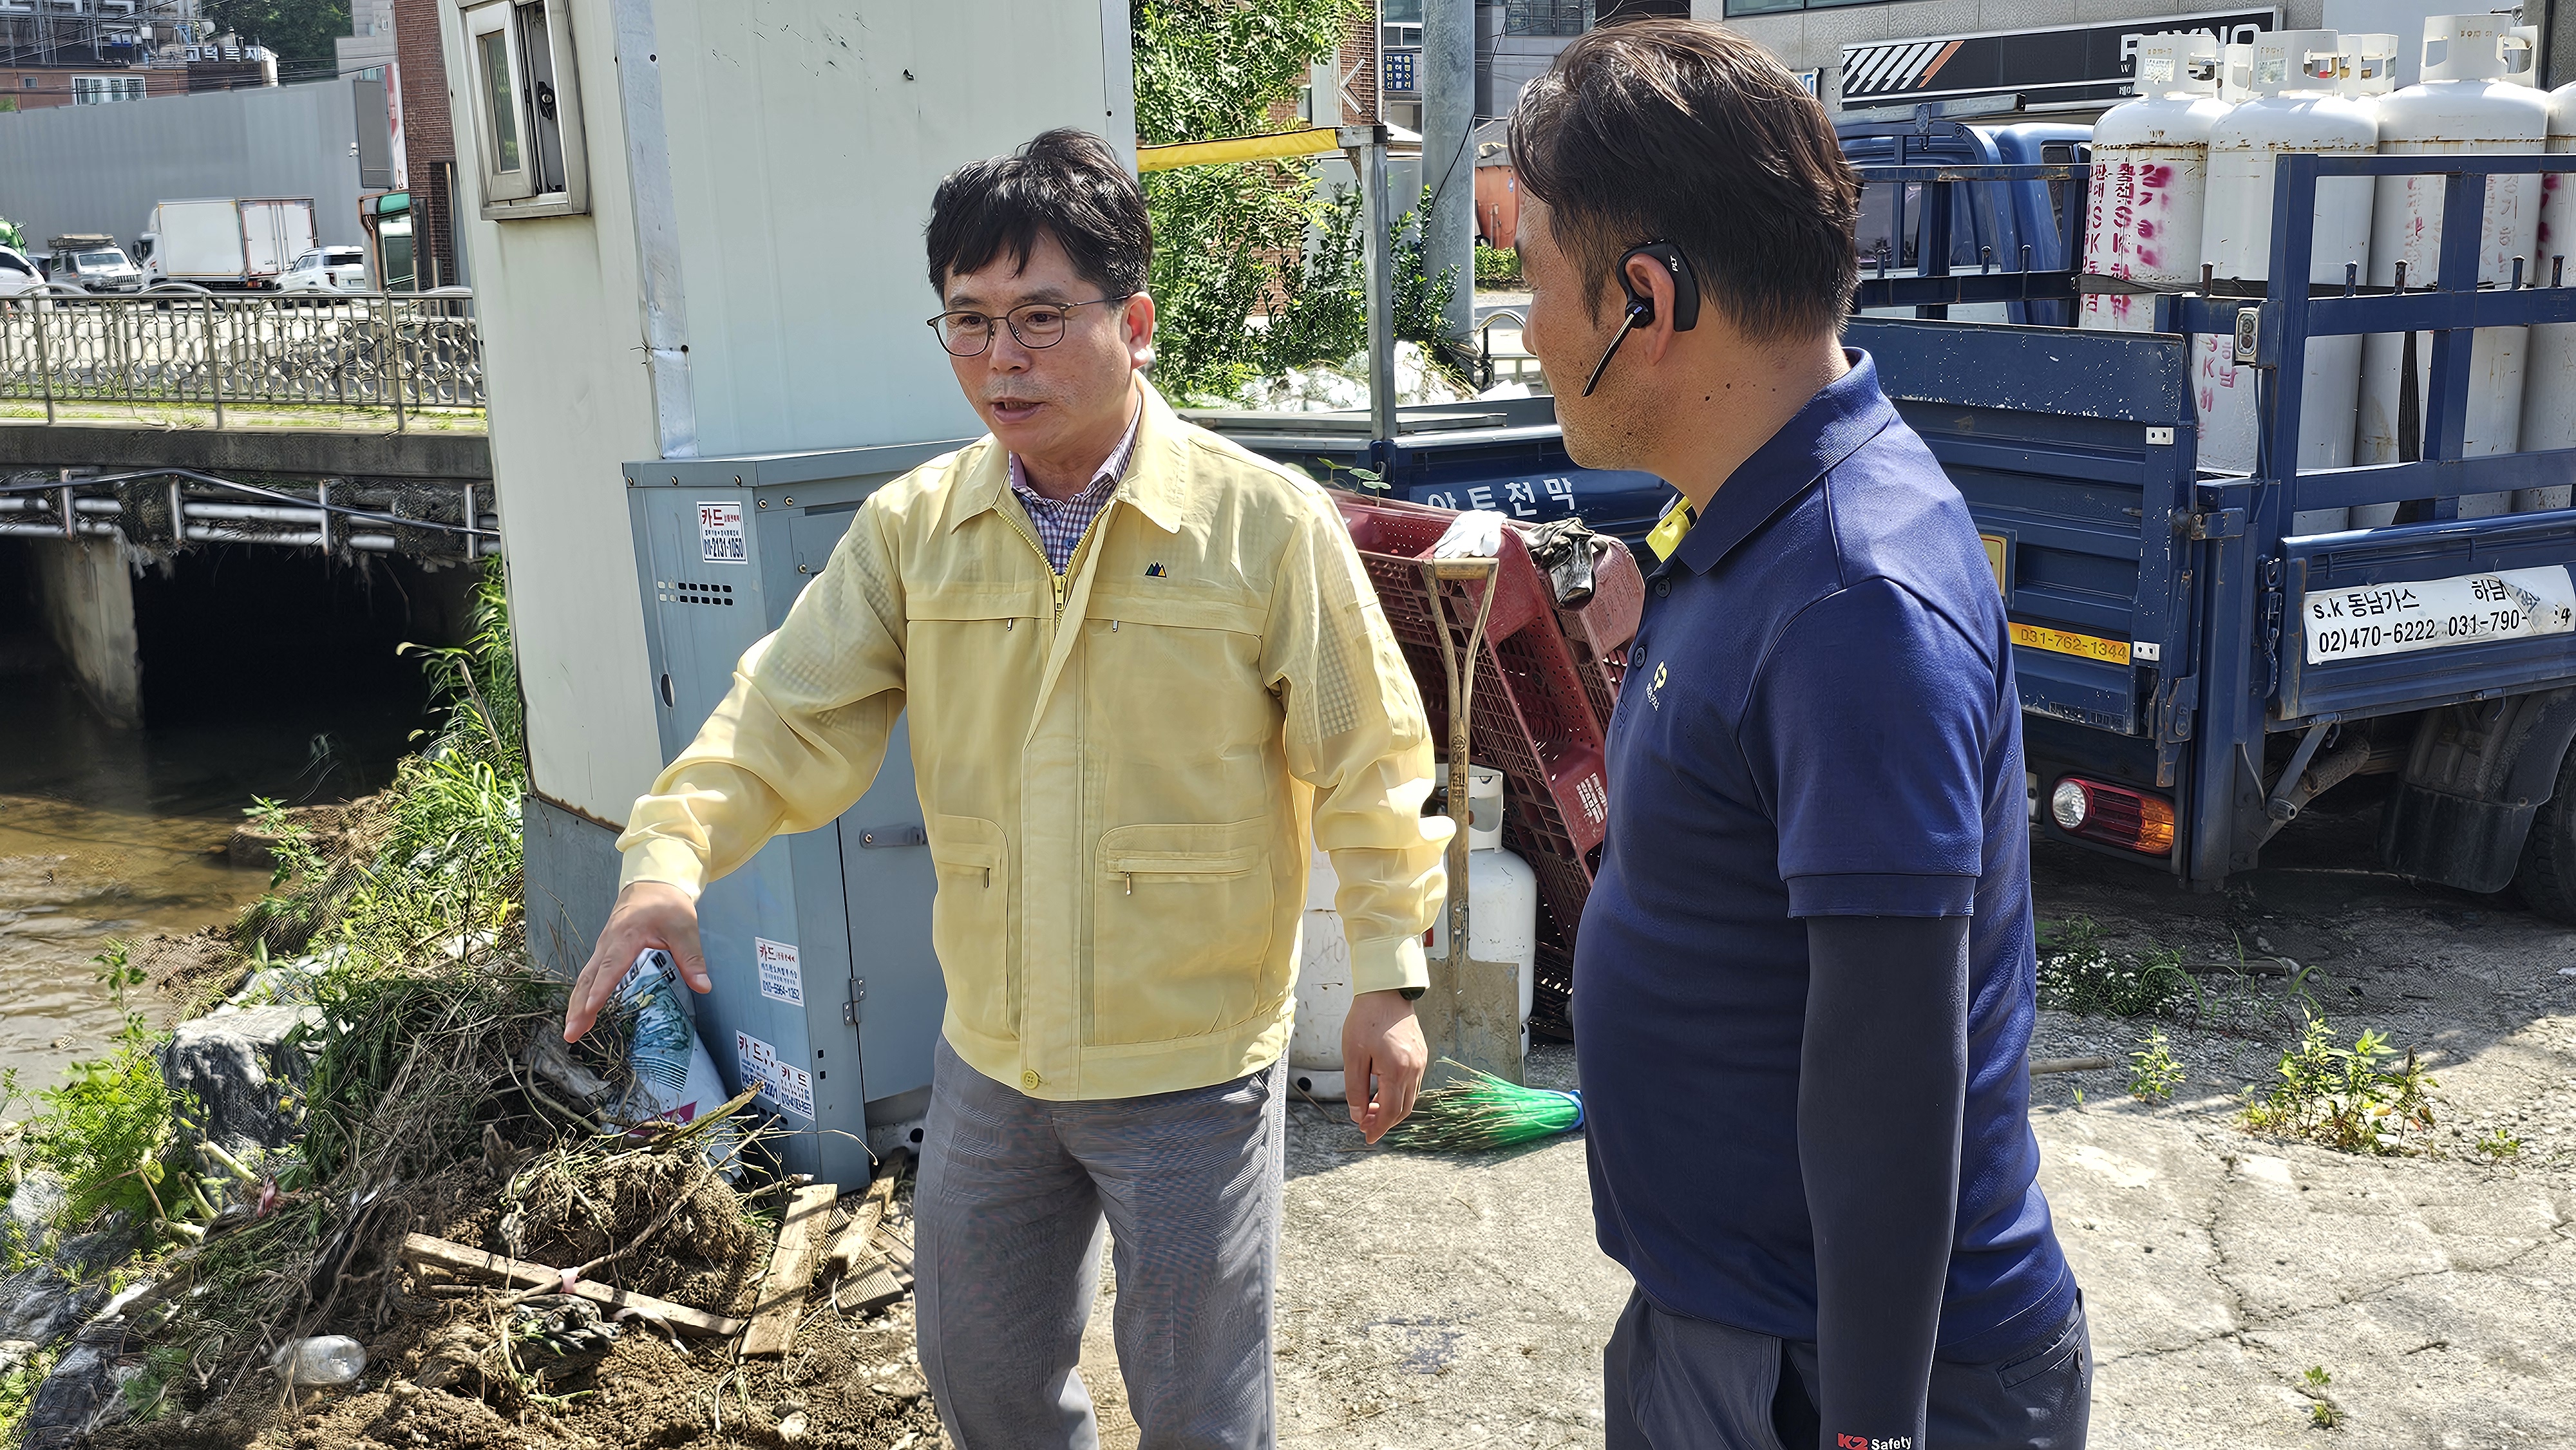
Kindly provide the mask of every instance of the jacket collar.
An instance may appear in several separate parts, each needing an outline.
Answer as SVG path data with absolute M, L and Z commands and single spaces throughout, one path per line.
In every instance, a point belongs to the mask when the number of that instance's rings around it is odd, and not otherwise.
M 1845 350 L 1850 370 L 1821 390 L 1732 473 L 1693 523 L 1669 563 L 1703 574 L 1817 481 L 1898 417 L 1878 385 L 1873 361 L 1865 351 Z
M 1183 423 L 1150 383 L 1139 377 L 1137 386 L 1142 395 L 1134 453 L 1112 499 L 1128 502 L 1165 532 L 1177 532 L 1184 514 L 1191 471 Z M 958 480 L 946 528 L 952 531 L 977 515 L 998 508 L 1009 492 L 1009 452 L 989 433 L 973 447 L 978 450 Z

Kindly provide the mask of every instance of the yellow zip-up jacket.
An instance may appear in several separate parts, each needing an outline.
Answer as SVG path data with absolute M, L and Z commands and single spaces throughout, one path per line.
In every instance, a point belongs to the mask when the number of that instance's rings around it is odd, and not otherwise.
M 1320 486 L 1181 420 L 1146 388 L 1132 464 L 1059 576 L 1007 482 L 1007 451 L 989 436 L 875 492 L 780 628 L 742 656 L 731 692 L 631 814 L 621 883 L 661 880 L 690 893 L 740 865 L 774 834 L 819 828 L 847 810 L 873 781 L 893 723 L 908 708 L 914 770 L 937 879 L 932 935 L 949 991 L 943 1031 L 960 1057 L 983 1074 L 1049 1100 L 1124 1097 L 1209 1085 L 1263 1069 L 1286 1049 L 1312 841 L 1331 855 L 1356 992 L 1426 985 L 1422 940 L 1443 900 L 1446 817 L 1421 817 L 1434 762 L 1420 697 L 1337 511 Z

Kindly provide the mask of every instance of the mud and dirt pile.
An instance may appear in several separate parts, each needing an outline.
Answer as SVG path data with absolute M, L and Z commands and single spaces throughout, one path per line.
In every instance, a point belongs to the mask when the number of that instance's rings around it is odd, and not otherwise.
M 839 1307 L 834 1281 L 792 1295 L 792 1332 L 782 1355 L 745 1356 L 741 1338 L 661 1316 L 664 1304 L 744 1322 L 755 1316 L 778 1233 L 782 1192 L 745 1177 L 739 1189 L 714 1170 L 693 1134 L 635 1147 L 564 1138 L 523 1151 L 494 1131 L 480 1161 L 461 1162 L 350 1217 L 354 1248 L 335 1269 L 326 1254 L 312 1268 L 333 1276 L 293 1327 L 299 1337 L 345 1334 L 365 1348 L 366 1367 L 354 1386 L 299 1390 L 268 1364 L 285 1334 L 238 1337 L 219 1362 L 172 1369 L 165 1410 L 155 1421 L 99 1429 L 88 1442 L 107 1450 L 321 1450 L 325 1447 L 636 1447 L 722 1444 L 924 1450 L 941 1438 L 915 1356 L 909 1297 L 871 1312 Z M 577 1282 L 641 1298 L 641 1312 L 563 1292 L 560 1282 L 525 1285 L 419 1258 L 420 1236 L 521 1264 L 584 1269 Z M 908 1235 L 909 1186 L 892 1196 L 880 1235 Z M 827 1228 L 834 1233 L 863 1202 L 856 1191 L 834 1208 Z

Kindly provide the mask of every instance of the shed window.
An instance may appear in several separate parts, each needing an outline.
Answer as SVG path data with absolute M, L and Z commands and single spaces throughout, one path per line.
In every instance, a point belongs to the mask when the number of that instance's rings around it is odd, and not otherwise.
M 463 10 L 484 215 L 492 220 L 586 212 L 586 165 L 571 44 L 569 0 L 474 0 Z

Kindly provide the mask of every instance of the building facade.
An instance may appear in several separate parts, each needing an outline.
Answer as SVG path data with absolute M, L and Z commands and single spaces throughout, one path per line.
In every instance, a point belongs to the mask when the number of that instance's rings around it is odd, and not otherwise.
M 131 244 L 159 200 L 206 197 L 311 197 L 317 243 L 354 246 L 363 240 L 359 217 L 361 126 L 358 85 L 345 80 L 173 96 L 128 105 L 66 107 L 0 116 L 0 209 L 33 240 L 65 233 L 104 233 Z
M 2114 103 L 2130 89 L 2135 42 L 2148 33 L 2204 29 L 2231 43 L 2271 29 L 2332 29 L 2350 33 L 2387 33 L 2399 36 L 2398 84 L 2412 82 L 2425 17 L 2483 9 L 2454 0 L 2280 0 L 2273 4 L 2246 4 L 2239 0 L 1902 0 L 1873 4 L 1827 4 L 1822 0 L 1693 0 L 1695 17 L 1724 24 L 1761 44 L 1803 76 L 1835 116 L 1908 107 L 1928 101 L 2007 105 L 2079 116 Z M 2526 20 L 2558 31 L 2541 38 L 2544 84 L 2565 83 L 2576 54 L 2576 5 L 2560 5 L 2546 22 L 2537 3 L 2526 8 Z

